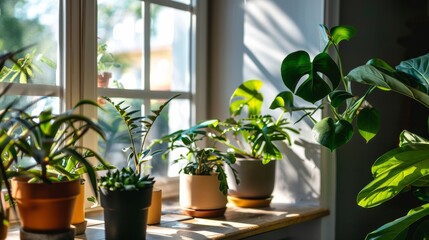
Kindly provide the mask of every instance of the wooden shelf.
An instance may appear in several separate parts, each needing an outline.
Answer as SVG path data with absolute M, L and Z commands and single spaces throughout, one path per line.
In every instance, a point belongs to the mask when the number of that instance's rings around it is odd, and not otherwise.
M 148 226 L 147 231 L 147 240 L 168 239 L 180 239 L 186 237 L 190 239 L 239 239 L 270 231 L 280 229 L 292 225 L 323 217 L 329 214 L 329 210 L 315 206 L 306 206 L 272 203 L 270 208 L 256 209 L 231 207 L 229 205 L 224 217 L 208 219 L 198 218 L 192 218 L 182 214 L 176 203 L 171 205 L 163 206 L 163 214 L 160 224 Z M 87 213 L 88 226 L 85 235 L 76 235 L 75 239 L 94 240 L 104 239 L 104 227 L 102 210 L 95 212 Z M 7 239 L 19 239 L 19 229 L 11 229 Z

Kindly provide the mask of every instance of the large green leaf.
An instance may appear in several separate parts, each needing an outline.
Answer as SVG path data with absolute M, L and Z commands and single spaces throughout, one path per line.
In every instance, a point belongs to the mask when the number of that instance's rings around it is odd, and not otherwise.
M 367 108 L 362 109 L 359 113 L 357 120 L 357 124 L 358 130 L 360 134 L 366 141 L 367 142 L 371 140 L 378 133 L 380 126 L 380 120 L 379 113 L 375 108 L 371 108 L 367 107 Z
M 263 100 L 263 96 L 260 92 L 262 85 L 262 80 L 248 80 L 243 83 L 235 90 L 230 99 L 230 113 L 233 117 L 239 115 L 244 107 L 247 106 L 248 110 L 248 115 L 250 116 L 255 115 L 259 115 L 262 107 Z
M 429 144 L 414 143 L 416 144 L 408 144 L 390 151 L 381 156 L 373 165 L 372 170 L 374 180 L 362 189 L 358 195 L 357 198 L 358 205 L 365 207 L 373 207 L 379 205 L 395 196 L 403 190 L 406 186 L 410 185 L 417 180 L 425 176 L 429 175 Z
M 319 53 L 313 60 L 313 62 L 310 61 L 310 57 L 308 53 L 304 51 L 297 51 L 286 56 L 281 65 L 281 73 L 284 84 L 293 92 L 298 96 L 309 102 L 313 103 L 323 98 L 335 89 L 338 85 L 341 79 L 341 75 L 338 67 L 334 60 L 326 53 Z M 297 87 L 298 83 L 304 78 L 304 81 Z M 324 79 L 325 76 L 327 80 Z M 328 79 L 330 83 L 327 82 Z
M 410 239 L 407 236 L 408 230 L 411 225 L 415 223 L 419 220 L 429 215 L 429 204 L 426 204 L 410 211 L 407 215 L 397 219 L 382 226 L 376 230 L 368 234 L 366 238 L 368 240 L 403 240 Z M 422 238 L 412 238 L 415 239 L 424 239 Z
M 429 63 L 429 54 L 427 54 L 422 56 L 401 62 L 396 68 L 398 71 L 403 72 L 414 77 L 419 84 L 424 87 L 426 93 L 429 93 L 429 67 L 428 69 Z
M 340 120 L 335 122 L 331 117 L 327 117 L 316 123 L 313 129 L 313 134 L 316 141 L 322 145 L 326 147 L 332 151 L 341 146 L 345 144 L 351 140 L 353 133 L 353 126 L 348 122 L 344 120 Z
M 372 65 L 364 65 L 356 68 L 351 71 L 346 77 L 350 81 L 354 81 L 379 87 L 381 89 L 388 90 L 392 90 L 414 99 L 421 103 L 427 107 L 429 107 L 429 95 L 419 89 L 419 84 L 410 82 L 410 77 L 403 74 L 399 74 L 380 67 L 377 64 L 377 67 Z

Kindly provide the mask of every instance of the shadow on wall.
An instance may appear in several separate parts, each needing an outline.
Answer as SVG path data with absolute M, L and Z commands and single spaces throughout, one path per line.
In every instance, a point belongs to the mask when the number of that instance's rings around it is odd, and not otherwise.
M 295 148 L 302 148 L 304 151 L 304 158 L 299 156 L 294 150 L 286 146 L 281 146 L 284 157 L 284 159 L 277 162 L 278 163 L 276 171 L 276 184 L 274 192 L 274 201 L 281 202 L 294 203 L 313 202 L 318 203 L 320 195 L 320 146 L 314 143 L 312 143 L 303 139 L 298 139 L 294 144 Z

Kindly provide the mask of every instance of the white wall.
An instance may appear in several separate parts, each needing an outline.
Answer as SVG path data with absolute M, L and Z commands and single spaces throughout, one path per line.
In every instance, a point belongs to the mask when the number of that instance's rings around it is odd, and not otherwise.
M 279 92 L 287 89 L 281 80 L 280 71 L 281 62 L 287 54 L 297 50 L 304 49 L 314 56 L 320 50 L 319 24 L 323 22 L 323 0 L 306 0 L 217 0 L 211 2 L 210 11 L 211 16 L 209 21 L 210 31 L 210 40 L 209 107 L 209 117 L 223 118 L 228 115 L 228 106 L 229 98 L 235 88 L 244 81 L 250 79 L 260 79 L 264 81 L 265 108 L 268 109 L 270 103 Z M 293 135 L 293 147 L 283 149 L 287 159 L 278 162 L 277 169 L 277 177 L 274 201 L 297 203 L 312 201 L 318 202 L 320 195 L 320 147 L 314 143 L 311 133 L 311 123 L 304 121 L 297 125 L 302 131 L 300 135 Z M 299 118 L 299 114 L 293 114 L 293 121 Z

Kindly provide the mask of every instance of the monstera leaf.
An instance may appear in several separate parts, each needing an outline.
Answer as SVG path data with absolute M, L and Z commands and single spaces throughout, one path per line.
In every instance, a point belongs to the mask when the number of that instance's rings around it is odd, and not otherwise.
M 284 84 L 293 92 L 298 96 L 309 102 L 313 103 L 325 97 L 337 87 L 341 79 L 340 71 L 334 60 L 326 53 L 319 53 L 313 60 L 313 62 L 310 61 L 310 57 L 308 53 L 304 51 L 297 51 L 286 56 L 281 65 L 281 73 Z M 302 78 L 306 79 L 298 86 L 298 84 Z M 325 80 L 323 76 L 329 79 L 330 83 Z
M 251 116 L 260 114 L 261 109 L 263 101 L 263 96 L 260 92 L 262 85 L 262 80 L 248 80 L 242 84 L 235 90 L 230 99 L 230 112 L 231 116 L 235 116 L 239 115 L 244 107 L 247 106 L 248 108 L 248 115 Z
M 421 57 L 402 62 L 395 70 L 382 60 L 378 59 L 370 60 L 367 65 L 360 66 L 354 69 L 346 76 L 347 80 L 372 85 L 384 90 L 392 90 L 414 99 L 427 107 L 429 107 L 428 83 L 429 73 L 426 71 L 429 55 L 425 55 Z

